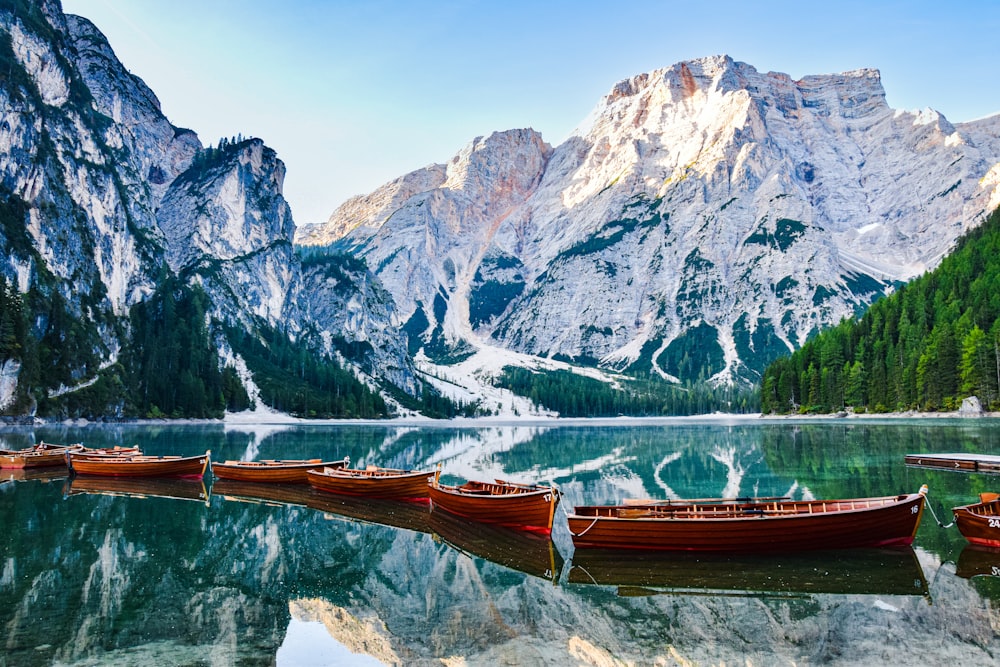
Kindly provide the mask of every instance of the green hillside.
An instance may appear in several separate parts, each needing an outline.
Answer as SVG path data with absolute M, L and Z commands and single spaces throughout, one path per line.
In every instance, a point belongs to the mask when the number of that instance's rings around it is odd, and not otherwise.
M 977 396 L 988 409 L 1000 409 L 1000 320 L 1000 208 L 979 227 L 969 232 L 937 269 L 909 283 L 894 294 L 873 304 L 860 320 L 847 320 L 815 337 L 791 356 L 778 359 L 766 369 L 762 382 L 761 405 L 763 413 L 826 413 L 851 408 L 858 412 L 880 412 L 913 410 L 930 411 L 955 410 L 966 396 Z

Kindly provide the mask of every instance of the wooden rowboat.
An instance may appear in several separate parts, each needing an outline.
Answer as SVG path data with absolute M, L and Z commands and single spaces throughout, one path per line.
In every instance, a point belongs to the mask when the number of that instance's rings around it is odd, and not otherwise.
M 798 501 L 775 499 L 709 499 L 693 501 L 650 501 L 646 504 L 576 507 L 574 513 L 568 516 L 569 529 L 576 548 L 640 549 L 694 551 L 780 551 L 911 545 L 924 509 L 926 489 L 925 485 L 916 494 L 856 499 Z
M 0 468 L 7 469 L 21 469 L 56 466 L 62 466 L 66 464 L 65 455 L 71 451 L 78 451 L 84 449 L 80 443 L 66 446 L 49 444 L 43 442 L 32 447 L 19 450 L 0 450 Z
M 439 483 L 440 468 L 429 488 L 432 509 L 439 509 L 477 521 L 537 532 L 546 535 L 550 535 L 555 510 L 561 495 L 557 488 L 546 486 L 518 484 L 497 480 L 493 482 L 469 481 L 459 486 L 444 485 Z
M 318 470 L 326 467 L 333 468 L 341 468 L 349 464 L 349 458 L 335 461 L 324 461 L 320 459 L 298 460 L 227 461 L 212 464 L 212 473 L 214 477 L 222 479 L 251 482 L 282 483 L 300 483 L 304 484 L 308 482 L 306 472 L 310 470 Z
M 0 450 L 0 468 L 7 469 L 29 469 L 47 467 L 58 467 L 66 465 L 66 454 L 69 452 L 95 454 L 110 454 L 139 453 L 138 447 L 123 448 L 121 447 L 94 449 L 85 447 L 81 444 L 63 445 L 56 445 L 49 443 L 42 442 L 31 447 L 19 450 Z
M 187 477 L 202 478 L 210 462 L 210 451 L 202 455 L 189 457 L 173 456 L 149 456 L 145 455 L 127 456 L 109 456 L 77 455 L 71 452 L 65 455 L 72 471 L 79 475 L 124 476 L 135 477 Z
M 982 493 L 978 503 L 953 508 L 953 514 L 959 531 L 971 544 L 989 547 L 1000 547 L 1000 494 L 992 493 Z
M 344 495 L 427 502 L 429 481 L 433 474 L 425 471 L 402 470 L 369 466 L 365 469 L 325 468 L 319 471 L 308 471 L 307 476 L 308 483 L 320 491 Z

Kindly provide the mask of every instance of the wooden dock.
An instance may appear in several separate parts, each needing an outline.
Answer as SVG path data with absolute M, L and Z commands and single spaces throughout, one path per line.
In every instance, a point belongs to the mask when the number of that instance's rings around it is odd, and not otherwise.
M 974 472 L 994 474 L 1000 474 L 1000 456 L 994 455 L 958 453 L 944 453 L 942 454 L 910 454 L 905 456 L 905 462 L 907 466 L 952 470 L 960 472 Z

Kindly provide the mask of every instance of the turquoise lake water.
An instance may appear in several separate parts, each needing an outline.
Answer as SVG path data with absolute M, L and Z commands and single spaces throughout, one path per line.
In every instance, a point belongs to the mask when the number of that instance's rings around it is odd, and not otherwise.
M 243 487 L 217 482 L 68 479 L 65 472 L 0 474 L 0 514 L 6 522 L 0 538 L 0 665 L 354 665 L 873 664 L 990 664 L 1000 659 L 1000 553 L 971 549 L 954 527 L 943 529 L 926 511 L 913 548 L 755 556 L 575 554 L 561 509 L 633 498 L 679 498 L 745 495 L 831 498 L 907 494 L 928 483 L 930 508 L 947 524 L 952 506 L 972 502 L 980 491 L 1000 491 L 1000 477 L 906 467 L 904 455 L 921 452 L 1000 453 L 1000 424 L 985 420 L 849 420 L 792 421 L 679 421 L 634 425 L 347 426 L 236 428 L 219 425 L 54 427 L 0 430 L 0 448 L 19 448 L 41 440 L 98 446 L 138 444 L 149 454 L 192 454 L 211 450 L 213 459 L 350 458 L 353 464 L 432 470 L 440 462 L 446 480 L 501 478 L 521 482 L 555 482 L 564 493 L 551 541 L 458 520 L 420 505 L 339 499 L 304 487 L 275 489 L 266 499 Z

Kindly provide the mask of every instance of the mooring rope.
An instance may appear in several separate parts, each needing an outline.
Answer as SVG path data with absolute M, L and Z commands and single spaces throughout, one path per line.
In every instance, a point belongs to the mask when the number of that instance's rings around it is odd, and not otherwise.
M 926 504 L 930 512 L 934 519 L 941 528 L 945 529 L 949 528 L 953 526 L 955 522 L 953 520 L 950 524 L 945 525 L 939 520 L 936 514 L 930 501 L 928 500 Z
M 581 537 L 587 533 L 590 529 L 594 527 L 600 517 L 598 515 L 588 527 L 579 533 L 573 533 L 570 531 L 572 536 L 577 537 Z

